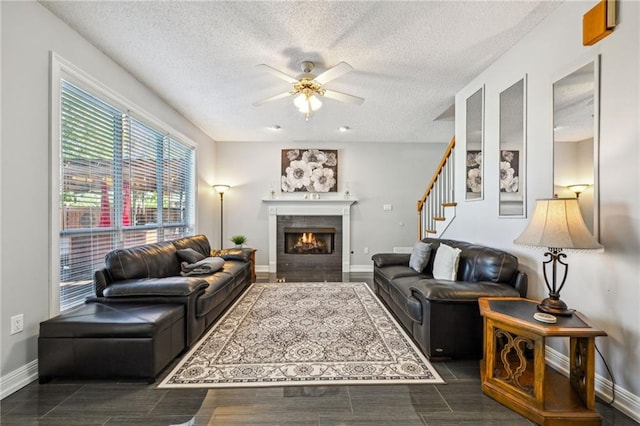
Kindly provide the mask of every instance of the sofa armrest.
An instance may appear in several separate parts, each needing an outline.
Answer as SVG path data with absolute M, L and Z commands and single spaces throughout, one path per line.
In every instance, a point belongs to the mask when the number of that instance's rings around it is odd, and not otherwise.
M 513 285 L 515 289 L 519 292 L 520 296 L 524 298 L 527 296 L 528 284 L 528 278 L 527 274 L 522 272 L 518 271 L 513 281 Z
M 379 253 L 373 255 L 372 258 L 375 266 L 380 268 L 381 267 L 396 265 L 402 265 L 409 266 L 410 254 L 404 253 Z
M 197 277 L 189 277 L 175 276 L 177 277 L 155 278 L 123 281 L 112 283 L 103 290 L 103 295 L 108 298 L 129 297 L 166 296 L 175 297 L 181 297 L 188 296 L 200 290 L 204 290 L 209 284 L 201 278 Z
M 234 249 L 211 250 L 210 255 L 216 257 L 220 257 L 226 260 L 236 260 L 248 262 L 251 261 L 251 256 L 255 249 L 249 248 L 232 248 Z
M 102 298 L 104 289 L 108 286 L 110 281 L 107 269 L 101 269 L 94 272 L 94 278 L 93 283 L 95 295 Z

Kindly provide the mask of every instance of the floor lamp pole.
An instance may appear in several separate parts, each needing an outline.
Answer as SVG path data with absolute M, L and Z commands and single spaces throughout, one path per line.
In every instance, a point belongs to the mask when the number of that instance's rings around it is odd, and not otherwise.
M 220 249 L 223 249 L 223 200 L 224 192 L 221 192 L 220 195 Z
M 225 192 L 230 189 L 230 185 L 214 185 L 213 188 L 219 193 L 220 197 L 220 249 L 223 249 L 223 197 Z

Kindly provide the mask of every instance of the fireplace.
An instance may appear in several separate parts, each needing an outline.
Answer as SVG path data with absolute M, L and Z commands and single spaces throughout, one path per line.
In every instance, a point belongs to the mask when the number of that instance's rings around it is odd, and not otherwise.
M 277 224 L 277 278 L 283 278 L 287 281 L 341 281 L 342 272 L 341 259 L 342 235 L 342 218 L 338 216 L 278 215 Z
M 350 215 L 351 205 L 358 200 L 333 197 L 324 193 L 320 199 L 299 199 L 288 197 L 263 199 L 263 202 L 268 205 L 269 215 L 269 269 L 270 279 L 284 278 L 288 281 L 342 281 L 345 274 L 350 273 Z M 330 253 L 293 253 L 285 249 L 284 228 L 305 228 L 307 233 L 312 231 L 316 239 L 320 238 L 327 246 L 332 247 Z M 331 234 L 331 241 L 328 236 L 319 234 Z M 293 244 L 294 247 L 299 236 Z
M 314 227 L 288 227 L 284 229 L 284 254 L 317 254 L 321 255 L 334 253 L 335 245 L 335 239 L 336 229 L 331 227 L 320 228 Z

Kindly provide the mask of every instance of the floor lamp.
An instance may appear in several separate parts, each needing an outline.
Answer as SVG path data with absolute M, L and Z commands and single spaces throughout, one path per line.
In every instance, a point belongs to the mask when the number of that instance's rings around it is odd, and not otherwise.
M 230 189 L 230 185 L 212 185 L 215 190 L 220 196 L 220 249 L 223 249 L 223 197 L 225 192 Z

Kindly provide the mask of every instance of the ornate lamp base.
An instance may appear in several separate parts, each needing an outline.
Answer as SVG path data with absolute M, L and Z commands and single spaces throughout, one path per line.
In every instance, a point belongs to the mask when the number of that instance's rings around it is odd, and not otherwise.
M 549 297 L 549 298 L 544 299 L 541 303 L 537 305 L 538 310 L 549 314 L 561 316 L 572 316 L 574 309 L 569 309 L 563 301 L 558 298 Z

